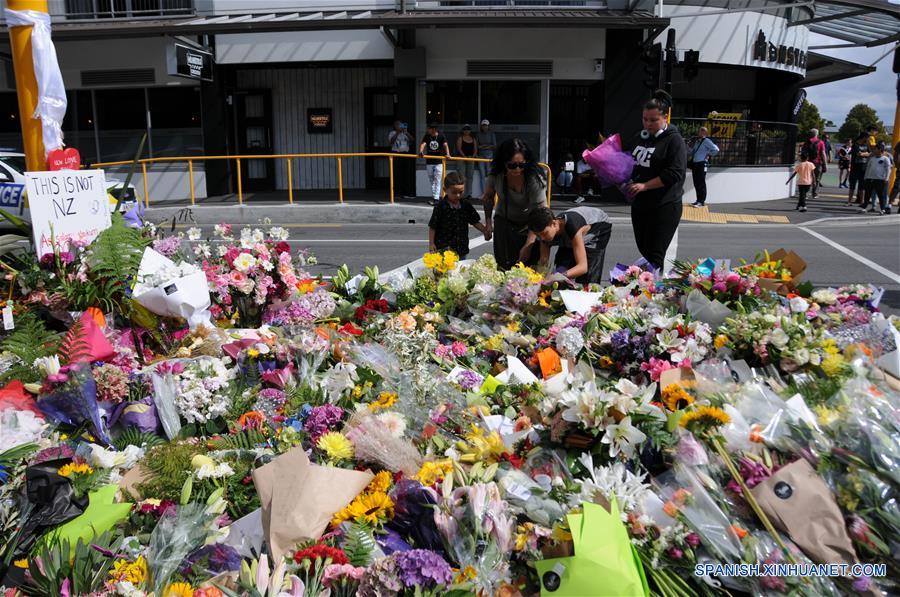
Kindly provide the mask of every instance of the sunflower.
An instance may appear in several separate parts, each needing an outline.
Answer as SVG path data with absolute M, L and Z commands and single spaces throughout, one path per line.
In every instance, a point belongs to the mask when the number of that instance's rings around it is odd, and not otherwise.
M 193 597 L 193 588 L 189 583 L 183 582 L 170 583 L 164 590 L 162 597 Z
M 662 389 L 661 394 L 662 399 L 666 406 L 670 411 L 674 411 L 685 408 L 694 403 L 694 398 L 688 393 L 678 384 L 671 384 Z
M 65 477 L 70 477 L 76 474 L 89 474 L 93 473 L 93 469 L 85 463 L 69 463 L 58 469 L 58 475 Z
M 714 346 L 717 350 L 723 348 L 729 341 L 728 336 L 721 334 L 716 336 L 714 340 Z
M 358 497 L 354 502 L 356 504 L 354 520 L 367 523 L 376 524 L 382 523 L 393 516 L 394 510 L 394 502 L 385 492 L 377 491 L 375 492 L 367 492 Z
M 350 460 L 354 454 L 354 448 L 352 443 L 345 436 L 340 433 L 334 431 L 323 434 L 318 440 L 316 445 L 318 449 L 324 452 L 330 460 L 337 461 Z
M 386 471 L 381 471 L 375 475 L 375 476 L 365 490 L 373 492 L 387 492 L 391 486 L 393 481 L 392 475 Z
M 371 411 L 375 411 L 389 408 L 395 404 L 398 398 L 398 394 L 395 392 L 383 391 L 378 396 L 375 402 L 370 403 L 368 407 Z
M 692 431 L 703 431 L 728 424 L 731 420 L 729 415 L 725 411 L 718 407 L 705 405 L 685 413 L 680 420 L 680 425 Z

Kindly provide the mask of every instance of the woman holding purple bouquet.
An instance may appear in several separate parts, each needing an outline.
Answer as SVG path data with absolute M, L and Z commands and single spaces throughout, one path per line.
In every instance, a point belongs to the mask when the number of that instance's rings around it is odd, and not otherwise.
M 671 97 L 665 91 L 657 91 L 645 105 L 642 113 L 643 129 L 625 148 L 632 156 L 635 164 L 632 174 L 632 182 L 625 187 L 626 196 L 632 201 L 632 222 L 636 243 L 642 256 L 655 267 L 661 270 L 664 265 L 666 252 L 677 230 L 682 214 L 683 183 L 686 175 L 686 145 L 676 127 L 668 123 L 667 116 L 672 104 Z

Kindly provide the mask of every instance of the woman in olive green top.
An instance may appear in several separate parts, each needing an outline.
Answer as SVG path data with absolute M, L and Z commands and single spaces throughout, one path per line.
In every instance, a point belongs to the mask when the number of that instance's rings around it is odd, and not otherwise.
M 512 269 L 520 260 L 527 265 L 536 264 L 538 258 L 536 242 L 526 247 L 528 237 L 527 222 L 532 209 L 546 205 L 547 182 L 544 173 L 534 158 L 530 149 L 524 141 L 514 138 L 501 143 L 491 163 L 491 173 L 487 178 L 485 191 L 482 198 L 486 222 L 486 238 L 493 236 L 494 255 L 499 267 L 504 270 Z M 495 194 L 497 198 L 495 207 Z

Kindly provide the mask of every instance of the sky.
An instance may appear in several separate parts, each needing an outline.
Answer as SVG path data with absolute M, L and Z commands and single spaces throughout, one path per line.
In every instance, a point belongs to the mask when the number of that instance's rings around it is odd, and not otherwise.
M 896 75 L 892 71 L 893 58 L 892 53 L 876 64 L 877 71 L 870 74 L 807 88 L 807 98 L 818 107 L 824 120 L 832 120 L 838 128 L 843 122 L 849 110 L 858 103 L 866 103 L 875 109 L 879 117 L 888 127 L 893 124 L 896 105 Z M 820 50 L 813 50 L 819 53 L 869 66 L 892 47 L 888 45 L 874 48 L 859 48 Z M 810 33 L 809 46 L 846 43 L 841 41 Z

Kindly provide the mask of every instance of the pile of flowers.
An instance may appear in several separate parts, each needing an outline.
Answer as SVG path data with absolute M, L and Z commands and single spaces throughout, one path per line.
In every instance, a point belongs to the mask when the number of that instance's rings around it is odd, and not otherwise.
M 129 228 L 115 221 L 115 264 L 102 261 L 108 238 L 39 259 L 21 254 L 4 258 L 16 273 L 14 328 L 0 338 L 0 581 L 9 596 L 38 594 L 142 597 L 470 595 L 522 596 L 575 587 L 578 573 L 603 584 L 601 594 L 716 595 L 825 595 L 897 593 L 896 538 L 900 529 L 900 396 L 895 376 L 898 320 L 879 313 L 880 290 L 869 287 L 771 289 L 758 280 L 794 281 L 788 267 L 767 256 L 735 269 L 711 260 L 682 263 L 666 274 L 642 264 L 616 266 L 610 286 L 589 288 L 576 312 L 566 308 L 567 291 L 585 291 L 563 276 L 522 266 L 501 272 L 490 255 L 465 263 L 449 252 L 424 255 L 422 268 L 382 279 L 374 268 L 354 276 L 345 266 L 330 277 L 309 274 L 314 258 L 293 248 L 284 229 L 216 227 L 214 243 L 192 228 L 183 236 L 161 236 L 153 226 Z M 129 295 L 142 248 L 148 246 L 207 274 L 216 327 L 188 328 L 183 321 L 137 308 Z M 847 563 L 846 575 L 785 576 L 782 567 L 754 576 L 695 574 L 709 564 L 828 564 Z

